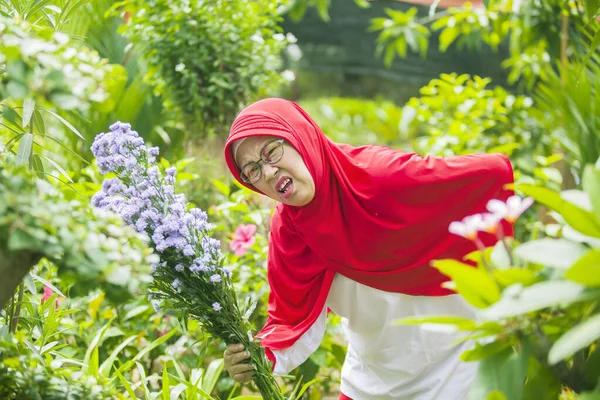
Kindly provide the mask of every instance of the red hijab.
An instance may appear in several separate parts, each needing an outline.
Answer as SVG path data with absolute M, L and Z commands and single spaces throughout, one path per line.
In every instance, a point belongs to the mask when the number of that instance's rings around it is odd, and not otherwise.
M 381 290 L 411 295 L 440 296 L 454 293 L 439 286 L 449 279 L 429 265 L 431 260 L 446 258 L 459 259 L 476 248 L 470 241 L 449 233 L 448 227 L 451 222 L 485 210 L 486 203 L 494 197 L 505 201 L 512 193 L 502 188 L 513 181 L 513 171 L 508 157 L 499 154 L 475 155 L 443 158 L 419 155 L 378 146 L 355 147 L 332 142 L 298 104 L 282 99 L 264 99 L 244 109 L 234 121 L 224 151 L 227 164 L 235 178 L 243 184 L 231 151 L 232 142 L 245 137 L 266 135 L 283 138 L 300 153 L 315 182 L 315 198 L 307 205 L 300 208 L 277 203 L 272 220 L 269 241 L 268 275 L 271 291 L 269 299 L 267 323 L 260 334 L 261 342 L 268 350 L 289 348 L 316 320 L 322 311 L 335 274 L 339 273 L 362 284 Z M 492 236 L 482 238 L 487 245 L 494 244 Z M 256 191 L 252 185 L 245 186 Z

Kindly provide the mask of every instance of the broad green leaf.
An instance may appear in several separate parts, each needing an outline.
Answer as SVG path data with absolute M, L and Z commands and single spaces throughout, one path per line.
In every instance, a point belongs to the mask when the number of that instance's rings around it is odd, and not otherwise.
M 494 270 L 493 273 L 494 278 L 503 286 L 507 287 L 516 284 L 521 284 L 524 286 L 528 286 L 533 284 L 538 280 L 537 276 L 535 272 L 531 270 L 522 268 L 508 268 L 506 269 L 499 270 Z
M 515 253 L 520 260 L 555 268 L 566 269 L 570 267 L 586 252 L 586 247 L 581 244 L 563 239 L 555 239 L 546 238 L 524 243 L 519 246 L 515 249 Z
M 558 193 L 546 188 L 539 187 L 531 185 L 516 185 L 516 188 L 525 194 L 532 197 L 538 202 L 559 213 L 569 225 L 581 233 L 588 236 L 600 238 L 600 223 L 593 213 L 576 206 L 569 202 L 562 199 Z
M 490 260 L 494 267 L 502 269 L 511 267 L 511 258 L 502 240 L 499 240 L 492 248 L 492 249 L 487 260 Z
M 517 354 L 512 348 L 508 348 L 503 351 L 481 361 L 477 375 L 469 393 L 469 400 L 476 400 L 487 399 L 490 394 L 496 391 L 503 393 L 506 398 L 512 400 L 521 399 L 524 385 L 527 374 L 527 369 L 529 354 L 526 348 Z
M 213 179 L 211 181 L 216 188 L 223 194 L 227 197 L 229 197 L 230 193 L 230 189 L 228 185 L 223 182 L 219 181 L 220 180 Z
M 500 297 L 500 291 L 494 280 L 490 276 L 486 270 L 468 265 L 455 260 L 441 260 L 432 262 L 432 265 L 445 275 L 449 276 L 456 285 L 456 291 L 462 295 L 469 303 L 476 307 L 483 308 L 495 303 Z
M 43 164 L 41 160 L 40 154 L 35 154 L 35 152 L 32 156 L 32 168 L 34 171 L 38 173 L 38 177 L 41 179 L 45 178 L 44 177 L 44 169 Z
M 23 103 L 23 104 L 22 127 L 25 128 L 29 123 L 33 114 L 35 107 L 35 100 L 31 98 L 26 98 Z
M 48 281 L 43 278 L 42 278 L 31 272 L 30 273 L 30 274 L 34 280 L 39 282 L 46 286 L 47 286 L 55 293 L 61 296 L 66 298 L 67 296 L 64 295 L 58 288 Z
M 23 135 L 19 144 L 16 160 L 16 165 L 28 165 L 32 150 L 33 144 L 33 134 L 27 133 Z
M 202 390 L 210 394 L 214 389 L 216 385 L 224 365 L 224 359 L 216 359 L 211 362 L 207 368 L 204 377 L 202 384 Z
M 565 278 L 580 283 L 585 286 L 590 287 L 600 287 L 600 249 L 591 249 L 576 262 L 565 274 Z
M 460 360 L 467 362 L 483 360 L 503 351 L 512 346 L 510 342 L 498 340 L 482 345 L 476 342 L 475 348 L 464 351 L 460 356 Z
M 34 281 L 33 278 L 29 272 L 25 275 L 23 282 L 24 280 L 25 285 L 31 294 L 36 295 L 37 293 L 37 289 Z
M 549 307 L 557 305 L 567 305 L 579 300 L 585 287 L 573 282 L 567 281 L 545 281 L 523 288 L 522 285 L 516 284 L 505 289 L 500 300 L 488 308 L 480 311 L 480 316 L 485 319 L 495 321 L 499 319 L 517 316 Z
M 600 337 L 600 314 L 597 314 L 568 331 L 555 342 L 548 354 L 548 362 L 553 365 L 570 356 L 582 349 L 590 345 Z
M 583 187 L 587 193 L 590 199 L 594 213 L 599 221 L 600 219 L 600 169 L 595 168 L 591 165 L 587 165 L 585 169 L 583 175 L 582 181 Z
M 486 400 L 507 400 L 503 393 L 497 390 L 493 390 L 488 396 Z

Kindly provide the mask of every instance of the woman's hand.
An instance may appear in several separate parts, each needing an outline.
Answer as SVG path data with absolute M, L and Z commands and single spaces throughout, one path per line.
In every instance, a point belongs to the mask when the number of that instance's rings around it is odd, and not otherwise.
M 232 378 L 238 382 L 243 383 L 248 382 L 254 373 L 255 367 L 251 364 L 242 362 L 250 357 L 250 353 L 246 351 L 242 344 L 233 344 L 228 346 L 224 353 L 224 367 L 229 373 Z

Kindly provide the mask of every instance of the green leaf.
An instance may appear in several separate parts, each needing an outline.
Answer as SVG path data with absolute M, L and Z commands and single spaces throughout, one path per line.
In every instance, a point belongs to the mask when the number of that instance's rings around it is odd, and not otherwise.
M 566 269 L 572 266 L 586 251 L 586 247 L 582 244 L 563 239 L 555 239 L 546 238 L 524 243 L 519 246 L 515 249 L 515 255 L 520 259 L 524 261 L 560 269 Z
M 226 184 L 223 182 L 218 180 L 212 179 L 211 181 L 214 186 L 223 194 L 227 197 L 231 196 L 230 195 L 230 187 Z
M 151 306 L 146 304 L 147 305 L 141 305 L 132 309 L 124 316 L 123 321 L 125 321 L 134 317 L 149 310 L 150 310 Z
M 162 381 L 162 400 L 170 400 L 170 384 L 168 372 L 168 362 L 165 362 L 163 366 Z
M 30 250 L 39 251 L 42 243 L 39 239 L 29 234 L 29 233 L 18 228 L 14 228 L 11 232 L 7 243 L 9 250 L 15 251 L 26 250 Z
M 464 351 L 460 356 L 461 360 L 466 362 L 477 361 L 489 358 L 494 355 L 506 350 L 508 348 L 512 346 L 510 342 L 497 340 L 483 345 L 482 345 L 477 342 L 475 343 L 475 347 L 472 349 Z
M 92 370 L 90 368 L 93 354 L 96 350 L 97 353 L 97 348 L 101 339 L 113 320 L 108 321 L 102 328 L 95 336 L 88 346 L 83 362 L 82 372 L 85 374 L 89 374 Z M 94 368 L 96 373 L 98 369 L 97 363 L 98 361 L 96 357 Z
M 517 316 L 549 307 L 557 305 L 567 305 L 579 300 L 585 287 L 573 282 L 572 281 L 546 281 L 524 288 L 519 284 L 511 286 L 504 290 L 500 300 L 488 308 L 480 311 L 481 317 L 485 319 L 495 321 L 499 319 Z
M 17 154 L 16 163 L 18 165 L 28 165 L 32 150 L 33 142 L 33 134 L 29 133 L 25 133 L 21 139 L 18 150 Z
M 584 210 L 561 198 L 559 194 L 549 189 L 530 185 L 516 185 L 516 188 L 528 196 L 532 197 L 538 202 L 545 205 L 551 209 L 559 213 L 569 225 L 581 233 L 588 236 L 600 238 L 600 223 L 592 212 Z
M 555 342 L 548 354 L 548 362 L 553 365 L 570 356 L 582 349 L 590 345 L 600 337 L 600 314 L 597 314 L 568 331 Z
M 138 337 L 136 335 L 132 335 L 116 347 L 107 359 L 103 362 L 99 368 L 99 374 L 107 378 L 110 376 L 110 372 L 119 352 L 122 350 Z
M 507 400 L 503 393 L 497 390 L 493 390 L 488 396 L 486 400 Z
M 490 276 L 486 270 L 468 265 L 455 260 L 440 260 L 438 261 L 433 261 L 432 265 L 445 275 L 449 276 L 456 285 L 456 291 L 462 295 L 468 302 L 476 307 L 483 308 L 495 303 L 500 297 L 500 291 L 494 280 Z
M 55 293 L 65 298 L 67 298 L 58 288 L 48 281 L 43 278 L 40 277 L 33 273 L 30 273 L 34 280 L 39 282 L 46 286 L 47 286 Z
M 35 107 L 35 100 L 31 98 L 26 98 L 23 103 L 23 104 L 22 127 L 25 128 L 29 123 L 33 114 Z
M 211 362 L 207 368 L 204 377 L 201 388 L 207 393 L 211 393 L 216 386 L 219 377 L 223 369 L 224 363 L 224 359 L 216 359 Z
M 34 171 L 38 173 L 38 177 L 41 179 L 45 178 L 44 177 L 44 169 L 43 164 L 41 160 L 41 158 L 39 154 L 33 154 L 32 157 L 32 166 Z
M 121 382 L 130 396 L 130 400 L 137 400 L 137 397 L 129 382 L 127 381 L 119 371 L 120 370 L 115 370 L 115 372 Z
M 469 399 L 474 400 L 487 399 L 490 394 L 496 391 L 503 393 L 506 398 L 512 400 L 521 399 L 524 385 L 527 374 L 527 368 L 529 356 L 528 351 L 524 350 L 518 353 L 511 348 L 507 348 L 502 352 L 496 354 L 489 358 L 480 361 L 479 368 L 477 375 L 469 393 Z
M 42 157 L 58 170 L 60 174 L 64 176 L 68 181 L 72 183 L 73 181 L 66 171 L 59 165 L 53 160 L 48 157 L 47 157 L 43 155 L 39 155 Z
M 25 285 L 29 291 L 32 295 L 37 295 L 37 289 L 34 281 L 30 273 L 27 273 L 24 278 L 24 281 Z
M 82 139 L 85 139 L 79 131 L 72 125 L 62 117 L 59 115 L 50 110 L 44 108 L 40 108 L 40 109 L 49 113 L 55 117 L 61 122 L 69 129 Z
M 587 287 L 600 287 L 600 249 L 591 249 L 576 262 L 565 274 L 565 278 L 582 284 Z
M 145 355 L 171 338 L 177 331 L 175 328 L 166 334 L 158 338 L 149 344 L 136 354 L 137 355 L 128 361 L 119 368 L 120 371 L 126 371 L 130 369 L 133 364 L 144 357 Z
M 583 174 L 582 181 L 583 187 L 588 195 L 592 205 L 594 213 L 600 221 L 600 170 L 591 165 L 587 165 L 585 169 Z
M 493 273 L 494 278 L 503 286 L 507 287 L 516 284 L 521 284 L 524 286 L 529 286 L 536 282 L 538 278 L 535 272 L 531 270 L 527 269 L 519 268 L 508 268 L 506 269 L 498 270 L 494 270 Z

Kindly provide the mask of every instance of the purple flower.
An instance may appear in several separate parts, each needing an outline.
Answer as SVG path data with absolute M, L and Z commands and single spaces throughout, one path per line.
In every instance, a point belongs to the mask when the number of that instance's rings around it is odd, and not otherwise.
M 183 254 L 186 256 L 190 256 L 194 255 L 195 252 L 193 247 L 189 244 L 185 246 L 183 250 Z
M 179 292 L 181 292 L 181 288 L 182 284 L 180 280 L 177 277 L 172 283 L 172 287 Z
M 222 269 L 225 275 L 230 276 L 232 275 L 232 269 L 234 268 L 230 267 L 223 267 Z
M 182 264 L 178 264 L 174 267 L 177 272 L 182 272 L 184 270 L 184 266 Z
M 157 147 L 152 147 L 148 149 L 148 154 L 152 156 L 158 156 L 159 154 L 159 148 Z
M 222 309 L 221 305 L 217 302 L 216 302 L 212 304 L 213 310 L 218 312 L 219 311 Z
M 216 283 L 221 282 L 222 280 L 221 276 L 217 274 L 215 274 L 211 276 L 210 279 L 211 282 Z

